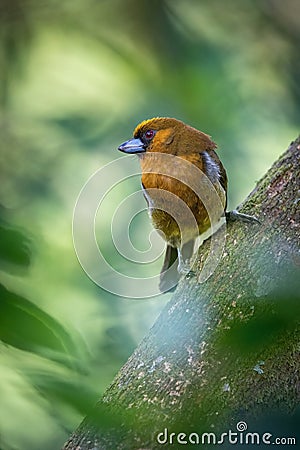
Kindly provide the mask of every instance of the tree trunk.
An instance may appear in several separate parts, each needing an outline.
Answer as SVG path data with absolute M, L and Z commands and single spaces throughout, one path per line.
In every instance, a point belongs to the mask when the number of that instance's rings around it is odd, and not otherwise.
M 64 450 L 109 449 L 160 449 L 165 442 L 167 448 L 194 447 L 197 442 L 201 445 L 224 442 L 222 448 L 247 442 L 258 443 L 273 442 L 277 438 L 296 438 L 300 442 L 297 420 L 299 425 L 300 372 L 299 281 L 300 270 L 299 239 L 299 222 L 300 138 L 298 138 L 272 167 L 241 206 L 241 211 L 258 217 L 262 225 L 237 221 L 227 224 L 225 245 L 221 260 L 211 277 L 203 283 L 198 282 L 197 276 L 183 279 L 171 299 L 150 331 L 120 371 L 91 414 L 83 422 L 64 446 Z M 211 240 L 207 240 L 200 249 L 196 269 L 198 276 L 210 251 Z

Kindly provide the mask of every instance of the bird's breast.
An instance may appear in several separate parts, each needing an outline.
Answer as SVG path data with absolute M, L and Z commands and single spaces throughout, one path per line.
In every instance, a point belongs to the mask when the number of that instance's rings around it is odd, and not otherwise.
M 144 191 L 144 195 L 148 204 L 149 211 L 154 227 L 164 234 L 165 239 L 173 246 L 179 246 L 184 233 L 184 242 L 193 239 L 197 234 L 205 232 L 210 226 L 211 222 L 217 222 L 224 212 L 226 194 L 220 184 L 216 182 L 216 186 L 212 186 L 212 184 L 205 175 L 203 171 L 203 163 L 201 159 L 195 157 L 193 163 L 199 169 L 193 173 L 193 170 L 188 171 L 181 158 L 167 159 L 167 163 L 157 155 L 151 157 L 147 159 L 143 158 L 141 162 L 142 170 L 142 183 Z

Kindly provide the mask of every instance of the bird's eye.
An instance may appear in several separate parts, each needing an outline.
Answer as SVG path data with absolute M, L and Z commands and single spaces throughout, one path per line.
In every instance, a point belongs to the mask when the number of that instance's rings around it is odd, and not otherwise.
M 154 136 L 156 132 L 153 130 L 147 130 L 144 134 L 145 139 L 149 141 L 152 139 L 153 139 Z

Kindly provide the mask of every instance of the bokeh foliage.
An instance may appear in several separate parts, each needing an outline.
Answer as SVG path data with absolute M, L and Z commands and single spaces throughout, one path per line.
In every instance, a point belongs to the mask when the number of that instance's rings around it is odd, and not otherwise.
M 241 201 L 277 156 L 298 133 L 299 105 L 299 2 L 273 0 L 253 1 L 139 0 L 78 0 L 60 2 L 56 0 L 0 0 L 0 173 L 1 181 L 0 194 L 1 212 L 0 235 L 1 264 L 0 371 L 0 449 L 57 449 L 92 405 L 149 327 L 169 296 L 140 301 L 118 298 L 93 285 L 78 265 L 72 244 L 71 225 L 73 208 L 80 189 L 91 174 L 100 167 L 118 156 L 116 146 L 130 136 L 135 125 L 144 118 L 168 115 L 179 118 L 210 134 L 219 145 L 222 159 L 228 171 L 230 183 L 229 201 L 231 208 Z M 140 226 L 134 229 L 135 237 L 142 241 L 145 229 Z M 108 223 L 111 212 L 107 207 L 107 216 L 99 220 Z M 120 191 L 117 198 L 122 200 L 124 193 Z

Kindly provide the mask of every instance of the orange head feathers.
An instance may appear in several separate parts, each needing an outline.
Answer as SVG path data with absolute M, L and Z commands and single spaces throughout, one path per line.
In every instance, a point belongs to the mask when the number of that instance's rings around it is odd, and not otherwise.
M 175 155 L 180 155 L 191 154 L 196 152 L 200 152 L 204 150 L 212 150 L 216 148 L 216 144 L 212 141 L 208 135 L 192 127 L 187 125 L 181 121 L 173 118 L 158 118 L 147 119 L 140 123 L 134 130 L 134 139 L 128 141 L 119 146 L 119 150 L 128 153 L 134 153 L 141 154 L 145 152 L 152 152 L 169 153 Z

